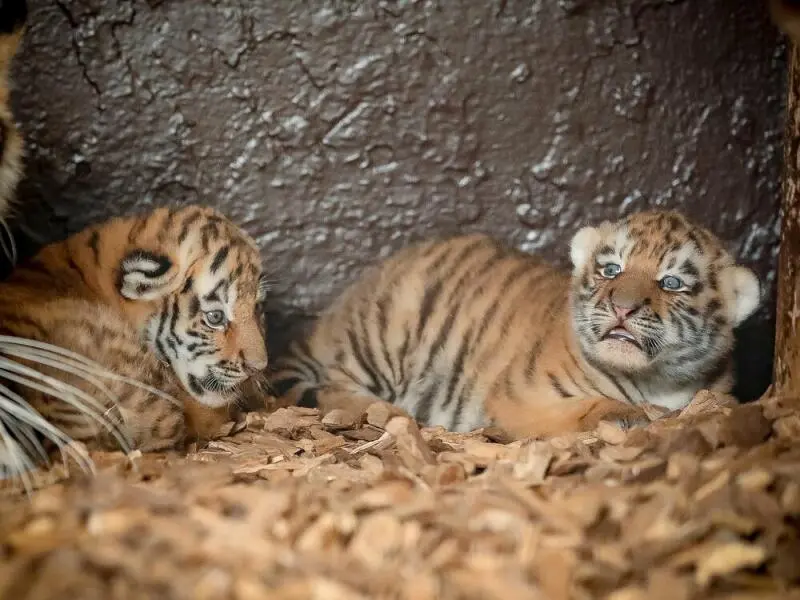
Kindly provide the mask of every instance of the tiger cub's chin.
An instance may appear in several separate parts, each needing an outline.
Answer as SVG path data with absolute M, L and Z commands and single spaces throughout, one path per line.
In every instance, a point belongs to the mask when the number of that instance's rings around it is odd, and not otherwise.
M 648 402 L 672 410 L 684 407 L 701 388 L 728 392 L 732 387 L 731 356 L 734 328 L 755 311 L 759 303 L 760 285 L 751 270 L 736 265 L 717 238 L 673 211 L 637 213 L 623 220 L 584 228 L 575 235 L 571 245 L 572 273 L 562 272 L 525 253 L 507 247 L 483 235 L 469 235 L 412 246 L 368 270 L 321 315 L 306 338 L 295 341 L 287 355 L 278 359 L 271 386 L 285 401 L 322 408 L 360 409 L 372 402 L 388 402 L 425 424 L 462 432 L 496 424 L 517 437 L 541 436 L 592 428 L 603 418 L 639 422 L 646 416 L 640 407 Z

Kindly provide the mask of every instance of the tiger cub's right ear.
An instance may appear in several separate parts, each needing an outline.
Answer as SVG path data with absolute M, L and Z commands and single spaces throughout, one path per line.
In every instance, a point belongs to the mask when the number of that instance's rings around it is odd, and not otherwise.
M 570 246 L 570 256 L 573 267 L 573 272 L 578 273 L 582 271 L 592 254 L 599 244 L 601 239 L 600 231 L 594 227 L 583 227 L 573 237 Z
M 153 300 L 174 292 L 181 283 L 181 279 L 179 271 L 168 256 L 141 249 L 136 249 L 124 257 L 120 264 L 120 271 L 118 281 L 118 288 L 121 295 L 126 298 L 133 300 Z

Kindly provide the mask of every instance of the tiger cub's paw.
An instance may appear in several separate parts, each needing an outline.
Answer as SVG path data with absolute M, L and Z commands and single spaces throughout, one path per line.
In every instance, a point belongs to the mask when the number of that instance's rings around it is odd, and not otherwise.
M 229 432 L 224 428 L 227 424 L 238 419 L 242 412 L 235 405 L 231 405 L 214 408 L 210 408 L 190 399 L 184 402 L 184 413 L 186 424 L 186 436 L 187 442 L 206 442 L 224 436 Z

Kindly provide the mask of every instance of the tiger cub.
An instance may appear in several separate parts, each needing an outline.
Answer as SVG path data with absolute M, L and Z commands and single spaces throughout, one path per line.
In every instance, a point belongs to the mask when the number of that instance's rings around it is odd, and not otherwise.
M 218 212 L 210 208 L 191 206 L 177 209 L 158 208 L 144 215 L 115 219 L 87 228 L 63 241 L 46 246 L 34 258 L 17 268 L 0 287 L 0 333 L 53 344 L 93 361 L 116 374 L 163 391 L 179 401 L 178 405 L 158 393 L 120 381 L 106 382 L 109 394 L 98 396 L 98 390 L 78 375 L 53 365 L 46 373 L 78 389 L 72 404 L 20 385 L 19 393 L 40 414 L 69 437 L 107 447 L 114 443 L 97 418 L 97 411 L 114 415 L 135 446 L 145 451 L 171 448 L 183 442 L 188 421 L 189 433 L 203 437 L 220 424 L 229 405 L 235 402 L 240 384 L 266 367 L 267 357 L 260 305 L 266 292 L 259 251 L 253 240 Z M 93 407 L 89 395 L 106 403 Z
M 760 284 L 751 270 L 736 265 L 715 236 L 675 212 L 647 212 L 580 230 L 571 241 L 572 276 L 555 269 L 534 257 L 477 234 L 413 245 L 368 271 L 318 318 L 309 336 L 278 361 L 271 385 L 287 401 L 328 411 L 335 407 L 360 411 L 376 400 L 386 400 L 424 424 L 464 432 L 492 424 L 515 437 L 543 436 L 593 428 L 603 418 L 637 422 L 645 418 L 641 405 L 645 402 L 671 410 L 685 407 L 698 390 L 705 388 L 727 392 L 732 388 L 731 358 L 734 328 L 758 308 Z

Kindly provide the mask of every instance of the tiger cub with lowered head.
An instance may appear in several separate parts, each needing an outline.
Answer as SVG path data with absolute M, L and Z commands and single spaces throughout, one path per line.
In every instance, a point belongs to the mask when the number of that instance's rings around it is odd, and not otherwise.
M 222 422 L 241 385 L 266 367 L 267 361 L 261 306 L 266 290 L 259 250 L 254 241 L 226 218 L 211 208 L 191 206 L 177 209 L 160 208 L 143 215 L 115 219 L 87 228 L 63 241 L 46 246 L 33 259 L 18 267 L 0 286 L 0 333 L 52 344 L 94 362 L 123 379 L 103 379 L 103 393 L 85 377 L 86 364 L 64 355 L 50 365 L 34 364 L 37 370 L 72 388 L 71 401 L 41 393 L 29 385 L 19 385 L 17 393 L 65 436 L 105 448 L 117 443 L 104 424 L 110 417 L 134 447 L 144 451 L 168 449 L 181 444 L 187 434 L 204 437 Z
M 758 308 L 760 284 L 750 269 L 737 265 L 715 236 L 675 212 L 647 212 L 580 230 L 571 241 L 572 276 L 557 270 L 530 255 L 506 247 L 480 234 L 414 245 L 365 273 L 318 318 L 307 340 L 292 345 L 289 355 L 279 360 L 271 385 L 288 400 L 326 412 L 334 408 L 361 410 L 379 399 L 393 404 L 424 424 L 462 432 L 494 424 L 515 437 L 540 436 L 593 428 L 602 419 L 641 421 L 645 417 L 641 407 L 645 402 L 671 410 L 685 407 L 699 389 L 731 390 L 733 329 Z

